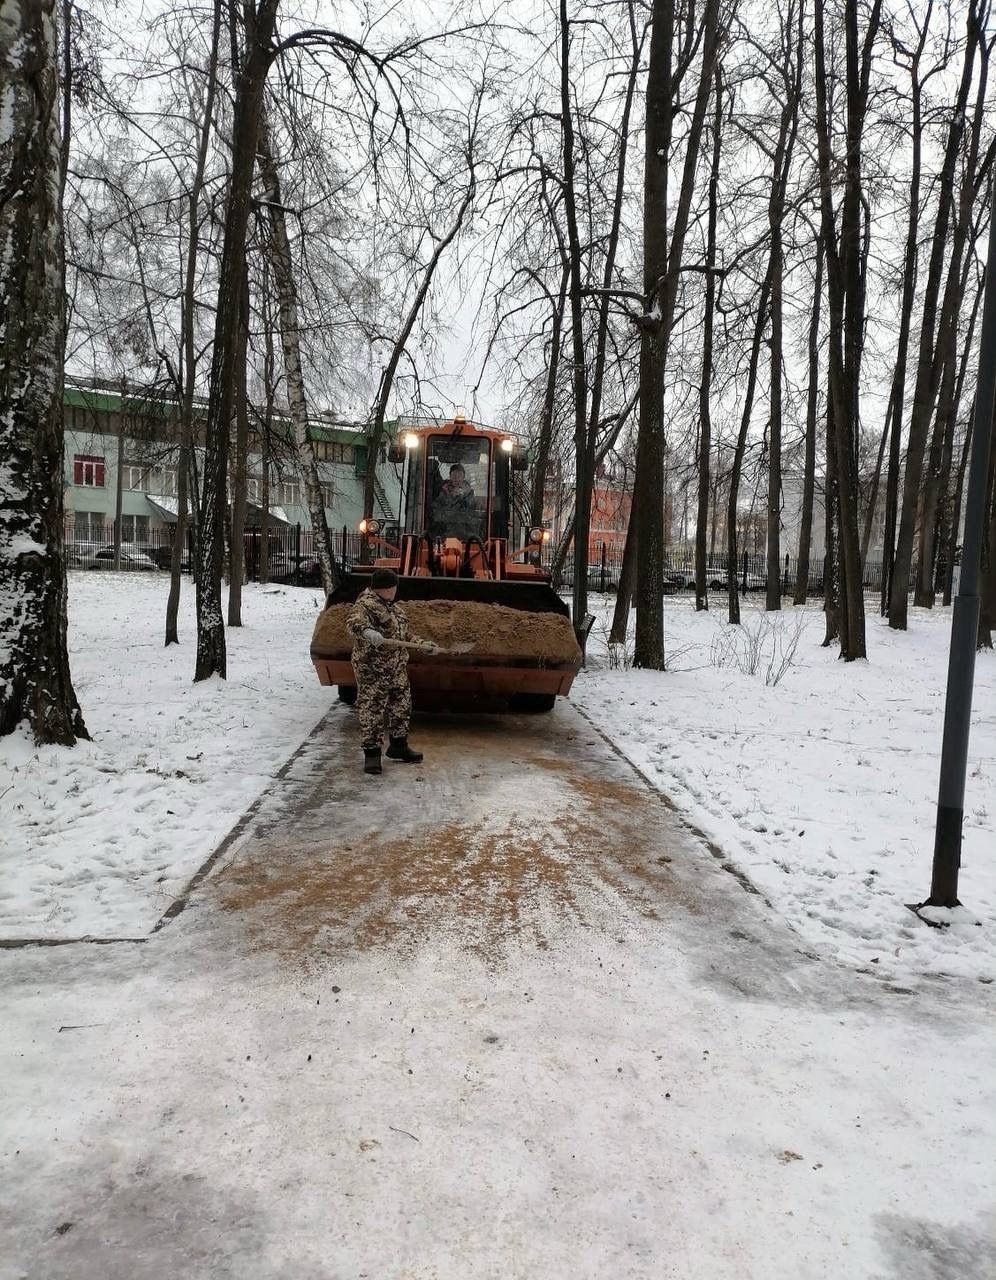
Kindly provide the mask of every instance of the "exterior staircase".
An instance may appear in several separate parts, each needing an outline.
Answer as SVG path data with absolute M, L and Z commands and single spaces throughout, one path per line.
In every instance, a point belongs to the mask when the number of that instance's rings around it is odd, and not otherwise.
M 385 522 L 393 522 L 395 518 L 395 513 L 392 509 L 388 496 L 379 477 L 375 473 L 374 484 L 375 505 L 377 509 L 373 514 Z

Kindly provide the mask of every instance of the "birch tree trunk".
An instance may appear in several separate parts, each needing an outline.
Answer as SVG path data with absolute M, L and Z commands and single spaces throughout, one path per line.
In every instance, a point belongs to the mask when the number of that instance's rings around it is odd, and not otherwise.
M 279 327 L 284 358 L 288 403 L 312 529 L 314 549 L 319 564 L 323 588 L 327 596 L 340 585 L 341 575 L 333 556 L 323 497 L 314 448 L 309 429 L 309 413 L 301 363 L 297 291 L 280 187 L 264 110 L 259 137 L 259 161 L 261 178 L 267 194 L 270 234 L 268 244 L 270 264 L 277 295 Z M 368 462 L 368 468 L 376 465 L 372 457 Z
M 38 744 L 70 744 L 88 735 L 72 683 L 67 648 L 67 586 L 63 539 L 63 376 L 65 316 L 65 266 L 62 222 L 57 19 L 54 0 L 4 0 L 0 37 L 0 461 L 0 737 L 26 722 Z

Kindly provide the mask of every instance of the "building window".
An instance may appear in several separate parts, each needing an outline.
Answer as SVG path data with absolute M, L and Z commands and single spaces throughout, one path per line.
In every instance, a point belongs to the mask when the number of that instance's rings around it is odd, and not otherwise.
M 247 497 L 250 502 L 258 505 L 260 498 L 260 479 L 251 477 L 247 481 Z
M 121 536 L 122 542 L 135 542 L 148 540 L 150 531 L 150 518 L 146 515 L 133 515 L 123 514 L 121 518 Z
M 330 442 L 315 442 L 314 447 L 316 459 L 353 465 L 354 461 L 354 445 L 332 441 Z
M 105 460 L 103 456 L 76 454 L 74 460 L 73 482 L 75 486 L 86 487 L 105 487 Z
M 123 487 L 128 490 L 148 491 L 150 472 L 149 468 L 141 465 L 132 463 L 123 465 Z
M 177 467 L 156 467 L 154 471 L 146 471 L 147 493 L 159 493 L 165 498 L 177 498 Z
M 333 507 L 334 495 L 333 487 L 329 485 L 320 485 L 321 491 L 323 507 L 330 510 Z
M 91 542 L 103 542 L 105 535 L 105 517 L 103 513 L 82 511 L 74 513 L 69 541 L 76 543 Z
M 280 500 L 283 505 L 297 505 L 300 501 L 300 482 L 297 480 L 287 480 L 282 482 L 280 489 Z

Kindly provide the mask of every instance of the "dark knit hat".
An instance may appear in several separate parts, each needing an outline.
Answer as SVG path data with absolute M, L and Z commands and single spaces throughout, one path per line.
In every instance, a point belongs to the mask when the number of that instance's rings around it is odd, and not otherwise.
M 398 586 L 398 576 L 392 569 L 386 568 L 375 568 L 371 576 L 371 588 L 376 591 L 377 590 L 387 589 Z

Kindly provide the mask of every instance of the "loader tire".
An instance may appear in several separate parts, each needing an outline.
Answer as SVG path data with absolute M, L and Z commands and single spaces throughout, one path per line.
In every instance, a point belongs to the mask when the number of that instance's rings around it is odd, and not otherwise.
M 529 714 L 535 714 L 548 713 L 554 709 L 556 702 L 556 694 L 521 693 L 512 696 L 510 700 L 510 709 L 514 712 Z
M 338 700 L 348 706 L 355 705 L 358 691 L 356 686 L 337 685 L 337 690 Z

